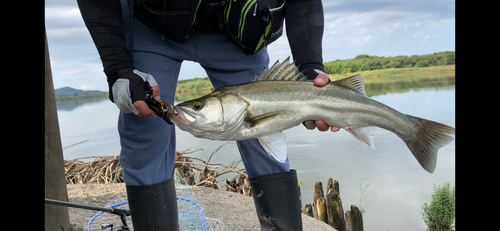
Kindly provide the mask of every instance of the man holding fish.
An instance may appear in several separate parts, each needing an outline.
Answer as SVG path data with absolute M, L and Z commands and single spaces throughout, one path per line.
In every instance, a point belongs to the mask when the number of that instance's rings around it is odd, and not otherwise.
M 179 105 L 167 116 L 180 128 L 202 138 L 226 140 L 236 140 L 251 185 L 257 214 L 263 230 L 302 230 L 301 214 L 296 171 L 291 169 L 286 152 L 285 136 L 279 131 L 260 129 L 277 123 L 287 116 L 289 124 L 275 127 L 283 130 L 302 123 L 308 128 L 334 132 L 343 127 L 366 146 L 370 147 L 372 139 L 366 136 L 370 130 L 365 128 L 378 116 L 362 116 L 353 122 L 340 114 L 338 122 L 342 124 L 327 124 L 321 116 L 316 117 L 310 116 L 294 117 L 282 110 L 265 110 L 248 94 L 230 87 L 250 83 L 257 74 L 256 84 L 271 81 L 293 82 L 287 89 L 300 89 L 292 87 L 309 81 L 308 89 L 339 88 L 338 92 L 359 95 L 345 101 L 360 100 L 376 109 L 380 105 L 364 99 L 364 86 L 360 77 L 340 82 L 331 82 L 324 72 L 322 53 L 322 42 L 324 18 L 321 0 L 189 0 L 183 1 L 161 0 L 78 0 L 80 11 L 101 58 L 109 86 L 110 98 L 120 109 L 118 124 L 121 145 L 120 162 L 124 170 L 123 177 L 125 181 L 134 230 L 178 230 L 178 216 L 173 176 L 175 164 L 175 127 L 165 122 L 164 118 L 160 118 L 148 107 L 145 92 L 151 88 L 155 101 L 173 102 L 177 80 L 182 62 L 186 60 L 197 62 L 203 67 L 216 91 L 199 100 Z M 270 66 L 267 46 L 280 37 L 283 31 L 286 20 L 286 33 L 293 56 L 294 65 L 283 62 L 267 72 L 261 70 Z M 395 127 L 405 130 L 402 138 L 410 146 L 413 138 L 428 137 L 417 132 L 412 132 L 420 126 L 420 118 L 404 116 L 389 110 L 384 116 L 395 116 L 402 120 Z M 420 153 L 414 154 L 421 165 L 428 171 L 433 171 L 432 153 L 422 146 Z M 436 147 L 449 140 L 442 133 L 440 125 L 428 122 L 439 129 L 434 135 L 443 140 Z M 394 125 L 372 124 L 390 130 Z M 451 133 L 450 129 L 444 128 L 445 132 Z M 237 91 L 246 95 L 236 95 Z M 331 96 L 318 95 L 318 98 Z

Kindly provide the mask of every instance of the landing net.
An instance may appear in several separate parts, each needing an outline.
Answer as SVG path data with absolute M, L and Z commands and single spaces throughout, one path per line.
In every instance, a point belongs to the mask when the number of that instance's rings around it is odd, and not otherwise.
M 200 205 L 196 203 L 197 199 L 192 189 L 191 188 L 180 175 L 177 171 L 174 173 L 176 190 L 179 221 L 179 230 L 195 230 L 218 231 L 227 231 L 227 229 L 222 221 L 214 218 L 206 218 L 203 213 L 203 210 Z M 112 228 L 115 230 L 119 229 L 122 225 L 120 218 L 116 215 L 104 212 L 99 212 L 90 220 L 87 226 L 87 230 L 94 231 L 100 231 Z M 126 192 L 117 195 L 109 202 L 104 207 L 130 210 L 129 209 Z M 133 229 L 132 221 L 130 216 L 127 216 L 127 225 L 131 231 Z

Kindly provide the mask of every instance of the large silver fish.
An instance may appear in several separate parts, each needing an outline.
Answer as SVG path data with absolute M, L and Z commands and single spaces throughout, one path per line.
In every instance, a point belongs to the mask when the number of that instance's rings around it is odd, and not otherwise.
M 169 118 L 182 130 L 189 132 L 196 137 L 224 141 L 258 138 L 266 149 L 266 137 L 270 137 L 277 132 L 285 130 L 300 124 L 304 121 L 323 120 L 328 124 L 337 126 L 346 130 L 367 148 L 373 147 L 372 134 L 374 127 L 379 127 L 393 132 L 403 140 L 422 167 L 431 174 L 436 167 L 437 155 L 438 150 L 453 140 L 448 134 L 455 134 L 455 128 L 443 124 L 401 113 L 390 107 L 367 97 L 365 93 L 363 80 L 361 74 L 334 81 L 322 87 L 317 87 L 310 81 L 287 59 L 283 63 L 276 62 L 268 71 L 264 70 L 252 82 L 220 88 L 205 96 L 178 104 L 174 108 L 174 113 L 169 114 Z

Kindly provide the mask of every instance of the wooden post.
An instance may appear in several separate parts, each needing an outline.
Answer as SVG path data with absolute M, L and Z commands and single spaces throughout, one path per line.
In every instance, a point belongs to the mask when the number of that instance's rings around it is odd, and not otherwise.
M 68 201 L 64 166 L 64 162 L 61 142 L 56 105 L 50 62 L 50 58 L 48 50 L 47 37 L 45 32 L 45 198 L 63 201 Z M 64 206 L 45 204 L 45 230 L 70 230 L 68 208 Z
M 322 221 L 328 224 L 327 213 L 326 206 L 326 202 L 324 198 L 325 197 L 320 197 L 316 202 L 317 209 L 316 211 L 318 215 L 318 218 L 316 218 L 320 221 Z
M 326 196 L 326 205 L 328 213 L 328 224 L 332 227 L 339 231 L 344 231 L 346 230 L 344 218 L 344 213 L 340 196 L 339 191 L 339 184 L 337 180 L 333 182 L 331 177 L 327 183 L 328 192 Z
M 351 211 L 347 210 L 345 214 L 346 218 L 346 231 L 363 231 L 363 225 L 362 214 L 359 209 L 355 205 L 351 205 Z
M 322 186 L 322 181 L 316 181 L 314 186 L 314 190 L 313 201 L 315 201 L 319 199 L 320 197 L 324 197 L 324 194 Z
M 309 216 L 314 217 L 312 205 L 310 204 L 305 204 L 304 206 L 303 213 Z
M 318 204 L 317 200 L 322 197 L 324 197 L 324 195 L 322 187 L 322 182 L 320 181 L 316 181 L 314 187 L 313 202 L 312 204 L 314 212 L 314 218 L 318 219 Z

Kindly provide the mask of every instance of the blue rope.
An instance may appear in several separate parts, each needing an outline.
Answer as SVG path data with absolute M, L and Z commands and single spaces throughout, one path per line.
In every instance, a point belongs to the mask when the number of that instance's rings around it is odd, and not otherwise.
M 202 219 L 205 230 L 206 231 L 208 231 L 206 224 L 205 218 L 201 207 L 196 203 L 195 202 L 188 199 L 183 198 L 179 197 L 176 198 L 179 200 L 183 200 L 191 203 L 195 205 L 199 209 Z
M 203 223 L 203 224 L 205 231 L 208 231 L 206 224 L 205 218 L 201 207 L 196 203 L 195 202 L 185 198 L 177 197 L 178 200 L 183 200 L 191 203 L 197 207 L 199 209 Z M 102 215 L 103 211 L 99 211 L 94 217 L 92 217 L 87 226 L 87 230 L 91 231 L 90 230 L 90 226 L 93 220 L 94 221 L 101 213 Z M 109 207 L 109 209 L 117 207 L 121 205 L 126 204 L 129 202 L 127 201 Z

